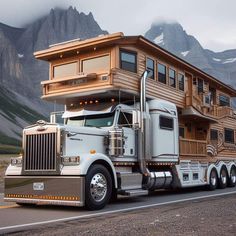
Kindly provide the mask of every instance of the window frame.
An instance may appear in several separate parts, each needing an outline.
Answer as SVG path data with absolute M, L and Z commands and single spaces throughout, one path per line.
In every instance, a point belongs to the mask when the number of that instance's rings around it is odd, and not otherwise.
M 119 51 L 119 68 L 126 71 L 133 73 L 137 73 L 138 65 L 137 66 L 138 59 L 137 61 L 138 57 L 138 53 L 135 51 L 128 50 L 120 48 Z M 135 56 L 135 64 L 134 71 L 126 69 L 125 70 L 122 66 L 122 53 L 130 54 L 134 56 Z
M 224 128 L 224 142 L 228 144 L 234 144 L 235 139 L 234 135 L 235 137 L 235 134 L 234 129 L 228 128 Z M 226 140 L 226 131 L 228 131 L 232 132 L 232 138 L 234 139 L 230 140 Z
M 219 106 L 224 106 L 231 107 L 231 101 L 230 97 L 224 94 L 219 94 L 219 101 Z M 224 97 L 228 99 L 228 101 L 227 105 L 225 105 L 221 104 L 222 100 L 220 98 L 223 97 Z M 223 101 L 223 102 L 224 102 L 225 101 Z
M 168 70 L 169 85 L 170 87 L 175 88 L 176 88 L 176 80 L 177 70 L 172 68 L 173 67 L 169 67 Z M 170 76 L 170 71 L 173 71 L 174 73 L 174 78 Z M 171 80 L 175 81 L 174 82 L 174 86 L 172 85 L 171 84 Z
M 167 68 L 168 68 L 166 64 L 163 63 L 158 61 L 157 64 L 157 81 L 163 84 L 166 84 L 167 86 Z M 165 78 L 165 82 L 164 82 L 159 79 L 160 77 L 159 78 L 159 73 L 163 75 L 164 75 L 164 74 L 160 73 L 159 70 L 159 65 L 166 67 L 165 68 Z
M 159 128 L 165 130 L 173 131 L 174 129 L 174 121 L 173 117 L 163 116 L 165 115 L 160 115 L 159 118 Z M 173 121 L 172 122 L 172 123 L 171 127 L 163 126 L 161 123 L 161 119 L 165 119 Z
M 184 73 L 180 72 L 178 72 L 177 81 L 178 79 L 178 90 L 184 92 L 185 90 L 185 77 Z M 182 79 L 183 77 L 183 84 L 180 80 L 180 76 L 179 78 L 180 74 Z M 180 86 L 181 83 L 183 87 Z
M 104 57 L 108 56 L 109 58 L 109 66 L 108 71 L 106 70 L 101 70 L 97 72 L 100 73 L 108 73 L 111 68 L 111 57 L 110 53 L 103 53 L 103 54 L 91 56 L 84 57 L 80 58 L 80 73 L 86 73 L 84 72 L 83 71 L 83 63 L 84 61 L 93 59 L 98 58 Z
M 210 129 L 210 141 L 218 141 L 219 137 L 219 130 L 215 129 Z M 216 132 L 215 133 L 215 134 L 212 133 Z
M 155 60 L 154 59 L 150 57 L 146 57 L 146 68 L 148 71 L 152 71 L 152 77 L 148 76 L 148 78 L 155 80 Z M 150 69 L 148 66 L 148 60 L 151 60 L 153 63 L 153 69 Z
M 59 63 L 51 64 L 51 78 L 53 79 L 57 79 L 71 77 L 76 76 L 79 72 L 79 60 L 71 60 L 73 61 L 67 60 L 69 61 L 64 61 Z M 70 64 L 76 64 L 76 73 L 74 75 L 70 75 L 58 77 L 55 77 L 55 67 L 64 66 L 62 65 L 67 65 Z

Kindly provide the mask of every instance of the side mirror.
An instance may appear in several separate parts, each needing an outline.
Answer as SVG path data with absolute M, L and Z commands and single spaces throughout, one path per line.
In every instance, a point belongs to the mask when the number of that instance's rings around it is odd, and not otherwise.
M 140 129 L 141 128 L 140 115 L 140 111 L 136 110 L 135 109 L 132 113 L 132 123 L 133 129 Z

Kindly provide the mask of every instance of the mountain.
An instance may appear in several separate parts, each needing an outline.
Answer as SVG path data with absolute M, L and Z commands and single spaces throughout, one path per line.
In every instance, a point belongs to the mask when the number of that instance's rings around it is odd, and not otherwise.
M 40 81 L 48 79 L 48 63 L 34 59 L 33 52 L 44 49 L 49 47 L 49 45 L 78 38 L 84 39 L 94 37 L 103 34 L 107 34 L 107 31 L 103 31 L 99 26 L 93 17 L 92 13 L 87 14 L 80 13 L 74 8 L 70 7 L 68 10 L 56 9 L 52 9 L 49 14 L 29 24 L 23 28 L 16 28 L 0 23 L 0 88 L 1 98 L 0 114 L 1 118 L 0 127 L 0 144 L 8 144 L 19 143 L 21 136 L 22 127 L 23 127 L 43 117 L 45 120 L 47 115 L 52 109 L 53 105 L 49 103 L 40 100 L 41 92 L 41 88 Z
M 204 49 L 195 37 L 188 35 L 181 25 L 177 22 L 171 23 L 160 22 L 152 24 L 150 29 L 146 32 L 145 37 L 160 46 L 199 68 L 227 84 L 228 84 L 236 88 L 236 80 L 234 79 L 236 75 L 236 49 L 232 50 L 228 50 L 223 52 L 214 52 L 208 49 Z

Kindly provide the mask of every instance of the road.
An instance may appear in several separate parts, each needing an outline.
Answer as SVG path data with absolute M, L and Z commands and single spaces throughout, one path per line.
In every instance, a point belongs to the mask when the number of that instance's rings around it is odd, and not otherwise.
M 227 195 L 236 195 L 236 187 L 234 188 L 228 188 L 221 190 L 220 189 L 213 191 L 205 191 L 202 189 L 192 189 L 177 191 L 158 191 L 147 196 L 132 198 L 119 198 L 117 202 L 109 205 L 102 210 L 98 211 L 88 211 L 82 208 L 50 206 L 41 206 L 23 207 L 13 204 L 7 205 L 3 203 L 3 194 L 0 194 L 0 234 L 19 231 L 22 230 L 27 230 L 33 227 L 37 227 L 41 225 L 50 225 L 60 222 L 65 222 L 73 220 L 79 220 L 112 214 L 113 215 L 117 215 L 122 212 L 136 211 L 140 209 L 151 208 L 186 201 L 190 202 L 207 198 L 221 197 Z

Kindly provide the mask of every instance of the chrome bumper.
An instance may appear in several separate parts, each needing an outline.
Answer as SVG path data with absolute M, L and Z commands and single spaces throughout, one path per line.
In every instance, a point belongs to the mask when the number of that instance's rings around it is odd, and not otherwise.
M 85 181 L 84 177 L 76 177 L 54 176 L 5 176 L 5 188 L 4 201 L 11 202 L 24 203 L 41 204 L 54 205 L 77 206 L 84 206 L 84 186 Z

